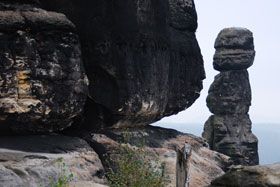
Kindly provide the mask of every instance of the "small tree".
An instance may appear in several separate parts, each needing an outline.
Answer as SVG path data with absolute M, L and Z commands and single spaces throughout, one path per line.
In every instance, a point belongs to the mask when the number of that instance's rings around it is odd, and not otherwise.
M 152 159 L 149 153 L 145 147 L 145 143 L 139 143 L 135 146 L 131 146 L 128 142 L 130 142 L 130 137 L 124 134 L 124 143 L 119 143 L 117 150 L 113 151 L 109 154 L 107 154 L 108 158 L 106 161 L 108 165 L 115 166 L 113 167 L 109 167 L 106 172 L 108 180 L 109 187 L 163 187 L 167 186 L 167 182 L 169 182 L 165 180 L 165 165 L 160 162 L 158 158 L 154 158 Z

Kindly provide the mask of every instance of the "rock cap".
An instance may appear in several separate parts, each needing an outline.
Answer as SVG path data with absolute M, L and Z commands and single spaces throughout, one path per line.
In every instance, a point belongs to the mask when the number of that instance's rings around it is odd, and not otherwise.
M 243 70 L 249 68 L 253 63 L 255 55 L 254 45 L 253 38 L 253 33 L 249 30 L 245 28 L 234 27 L 230 28 L 225 28 L 219 33 L 217 38 L 215 42 L 215 46 L 216 52 L 214 56 L 214 69 L 219 71 L 238 70 Z
M 215 49 L 225 48 L 228 49 L 239 49 L 250 50 L 254 50 L 253 35 L 253 33 L 249 30 L 246 28 L 236 27 L 232 27 L 230 28 L 226 28 L 221 31 L 220 32 L 215 42 Z

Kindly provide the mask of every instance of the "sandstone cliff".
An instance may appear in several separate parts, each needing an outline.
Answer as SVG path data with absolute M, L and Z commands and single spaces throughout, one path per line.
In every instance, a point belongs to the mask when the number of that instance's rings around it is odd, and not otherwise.
M 227 156 L 208 149 L 204 139 L 172 130 L 146 126 L 150 123 L 188 108 L 197 99 L 202 88 L 202 81 L 205 77 L 200 49 L 195 36 L 197 25 L 197 17 L 193 0 L 157 0 L 153 1 L 123 0 L 112 1 L 106 0 L 59 0 L 0 0 L 0 57 L 1 61 L 0 78 L 0 186 L 7 187 L 48 185 L 48 178 L 51 177 L 56 180 L 61 168 L 56 166 L 58 158 L 62 158 L 65 165 L 74 174 L 75 180 L 70 182 L 69 186 L 101 186 L 105 184 L 104 163 L 103 153 L 111 151 L 117 143 L 115 138 L 128 131 L 134 139 L 148 139 L 148 149 L 168 165 L 168 174 L 172 180 L 170 186 L 190 184 L 191 187 L 208 185 L 216 177 L 222 175 L 231 163 Z M 179 153 L 183 159 L 186 153 L 181 149 L 185 144 L 191 146 L 192 153 L 187 162 L 178 167 Z M 178 176 L 184 176 L 184 178 L 178 182 Z M 123 128 L 128 126 L 132 128 L 129 131 Z M 107 127 L 118 128 L 113 130 Z

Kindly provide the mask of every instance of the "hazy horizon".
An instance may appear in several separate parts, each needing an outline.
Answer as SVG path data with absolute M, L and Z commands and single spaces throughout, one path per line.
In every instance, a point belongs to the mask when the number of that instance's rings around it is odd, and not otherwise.
M 258 140 L 258 148 L 260 164 L 270 164 L 278 162 L 280 162 L 280 124 L 272 124 L 264 123 L 266 124 L 259 123 L 255 123 L 253 124 L 252 125 L 252 132 L 257 136 Z M 158 122 L 151 125 L 174 129 L 185 133 L 189 133 L 197 136 L 201 136 L 203 129 L 203 124 L 195 123 L 185 123 L 187 124 L 179 123 Z
M 255 61 L 252 67 L 248 68 L 252 92 L 252 105 L 249 112 L 252 123 L 280 123 L 280 116 L 278 110 L 280 103 L 279 98 L 280 92 L 278 72 L 280 65 L 278 61 L 278 48 L 277 44 L 280 43 L 280 27 L 278 21 L 280 14 L 278 7 L 280 7 L 280 1 L 274 0 L 269 0 L 265 3 L 257 0 L 230 0 L 226 1 L 222 0 L 213 0 L 209 1 L 201 0 L 195 0 L 198 17 L 198 29 L 196 34 L 202 53 L 204 60 L 204 65 L 206 73 L 206 78 L 203 83 L 204 88 L 201 92 L 201 95 L 191 107 L 184 111 L 176 115 L 162 119 L 161 122 L 182 123 L 197 123 L 201 124 L 205 122 L 211 114 L 206 105 L 206 99 L 209 87 L 215 77 L 219 72 L 214 70 L 212 65 L 214 52 L 214 42 L 218 34 L 223 28 L 232 27 L 245 27 L 252 31 L 254 35 L 254 39 L 256 54 Z

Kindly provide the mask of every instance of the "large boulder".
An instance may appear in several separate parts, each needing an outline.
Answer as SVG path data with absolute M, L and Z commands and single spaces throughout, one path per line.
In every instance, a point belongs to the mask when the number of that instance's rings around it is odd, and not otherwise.
M 279 187 L 280 185 L 280 163 L 276 163 L 274 164 L 265 165 L 257 166 L 238 166 L 233 168 L 228 172 L 224 175 L 214 180 L 209 187 L 221 187 L 219 186 L 228 187 Z
M 195 36 L 195 31 L 197 27 L 197 17 L 193 0 L 158 0 L 154 1 L 122 0 L 113 1 L 95 0 L 62 0 L 58 1 L 50 0 L 41 0 L 41 4 L 46 9 L 64 13 L 76 26 L 82 43 L 83 57 L 89 79 L 89 98 L 85 110 L 87 120 L 86 123 L 96 128 L 112 126 L 117 127 L 145 125 L 170 115 L 175 114 L 189 107 L 197 99 L 202 88 L 202 81 L 205 77 L 201 52 Z M 98 121 L 106 122 L 98 125 Z
M 35 136 L 14 136 L 10 137 L 0 136 L 0 187 L 28 187 L 49 186 L 65 176 L 67 181 L 69 182 L 69 186 L 94 186 L 93 183 L 105 184 L 104 169 L 98 155 L 94 151 L 85 141 L 79 138 L 70 137 L 59 135 L 40 135 Z M 69 177 L 73 173 L 73 178 Z M 90 185 L 82 185 L 87 183 Z
M 61 130 L 71 125 L 74 118 L 81 113 L 86 99 L 87 91 L 87 78 L 84 72 L 81 55 L 81 50 L 78 36 L 75 33 L 75 26 L 63 14 L 47 11 L 27 5 L 0 3 L 0 58 L 1 62 L 0 67 L 0 124 L 1 134 L 10 131 L 19 133 L 28 132 L 41 133 Z

